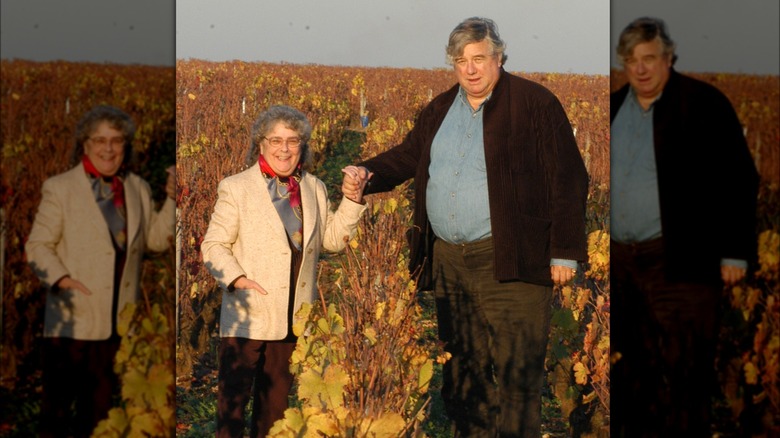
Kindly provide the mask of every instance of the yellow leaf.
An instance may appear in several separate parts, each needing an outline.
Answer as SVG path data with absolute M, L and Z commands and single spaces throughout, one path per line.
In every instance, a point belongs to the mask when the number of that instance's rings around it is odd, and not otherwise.
M 386 412 L 376 419 L 366 419 L 361 423 L 360 428 L 361 432 L 360 436 L 369 436 L 375 438 L 394 438 L 399 436 L 399 432 L 403 430 L 406 423 L 402 416 L 394 412 Z
M 337 421 L 329 416 L 327 412 L 312 414 L 306 418 L 306 427 L 307 433 L 305 437 L 338 436 L 340 431 Z
M 128 428 L 129 424 L 128 419 L 124 410 L 120 408 L 112 408 L 108 413 L 108 418 L 101 420 L 93 432 L 92 437 L 99 438 L 105 437 L 107 438 L 111 437 L 124 436 Z
M 743 368 L 745 375 L 746 383 L 751 384 L 757 384 L 758 380 L 758 371 L 755 366 L 752 362 L 747 362 Z
M 313 401 L 319 400 L 324 406 L 330 409 L 343 405 L 343 393 L 344 388 L 349 382 L 349 377 L 338 364 L 329 364 L 323 375 L 321 375 L 312 369 L 304 371 L 299 378 L 299 385 L 298 394 L 301 399 Z
M 433 375 L 433 363 L 430 359 L 425 361 L 425 362 L 420 369 L 418 379 L 418 384 L 419 392 L 424 394 L 428 392 L 428 387 L 432 379 Z
M 610 344 L 610 339 L 608 335 L 606 335 L 601 337 L 598 343 L 598 348 L 605 351 L 609 350 Z
M 163 426 L 154 412 L 145 412 L 143 413 L 132 417 L 130 422 L 131 428 L 128 436 L 135 437 L 145 437 L 164 436 L 164 428 Z
M 129 369 L 122 377 L 123 384 L 122 385 L 122 398 L 134 400 L 137 399 L 142 399 L 144 394 L 148 388 L 146 376 L 137 369 Z
M 382 317 L 384 313 L 386 307 L 386 303 L 387 302 L 384 301 L 377 303 L 375 309 L 375 319 L 379 321 Z
M 385 202 L 384 207 L 384 212 L 388 214 L 394 213 L 396 209 L 398 204 L 397 200 L 394 198 L 390 198 Z
M 151 404 L 150 408 L 157 410 L 164 408 L 167 404 L 168 396 L 172 391 L 174 381 L 173 374 L 166 364 L 155 364 L 150 369 L 147 377 L 148 381 L 148 392 L 147 401 Z
M 364 334 L 369 341 L 370 345 L 372 346 L 376 344 L 377 342 L 377 333 L 375 329 L 373 327 L 369 326 L 364 329 Z
M 288 408 L 284 414 L 284 418 L 276 421 L 269 432 L 269 436 L 279 437 L 298 436 L 297 433 L 301 431 L 305 424 L 301 413 L 298 409 Z
M 131 303 L 126 304 L 124 308 L 120 313 L 119 317 L 117 321 L 117 331 L 118 335 L 124 337 L 128 332 L 130 323 L 135 312 L 136 304 L 131 302 Z
M 293 332 L 296 336 L 301 337 L 304 335 L 306 327 L 307 322 L 312 309 L 311 303 L 303 303 L 301 307 L 294 317 L 293 328 Z
M 189 99 L 193 100 L 197 98 L 196 97 L 193 93 L 189 93 L 188 95 Z
M 769 352 L 780 350 L 780 336 L 776 335 L 775 335 L 770 338 L 770 340 L 767 345 L 767 348 Z
M 573 368 L 575 376 L 575 380 L 577 384 L 584 385 L 587 383 L 588 377 L 587 377 L 590 373 L 586 365 L 581 362 L 577 362 Z

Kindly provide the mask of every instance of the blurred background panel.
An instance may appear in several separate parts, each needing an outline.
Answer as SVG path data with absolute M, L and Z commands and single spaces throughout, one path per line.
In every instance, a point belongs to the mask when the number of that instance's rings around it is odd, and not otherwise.
M 0 186 L 2 221 L 0 240 L 2 259 L 0 315 L 0 436 L 32 436 L 37 433 L 40 410 L 44 289 L 28 265 L 24 248 L 41 196 L 42 181 L 69 169 L 76 124 L 84 112 L 99 104 L 116 106 L 130 115 L 137 127 L 133 149 L 138 153 L 131 170 L 149 182 L 158 208 L 165 198 L 166 167 L 175 164 L 175 2 L 171 0 L 142 0 L 130 2 L 115 0 L 4 0 L 0 6 L 0 80 L 2 155 Z M 142 293 L 143 301 L 131 318 L 134 324 L 154 320 L 152 331 L 140 333 L 121 349 L 145 346 L 118 361 L 115 369 L 124 386 L 129 375 L 156 376 L 147 387 L 137 387 L 130 399 L 115 400 L 114 423 L 103 427 L 121 429 L 119 424 L 132 408 L 141 407 L 136 416 L 146 412 L 148 420 L 135 422 L 136 426 L 173 434 L 173 386 L 175 305 L 174 250 L 144 258 Z M 148 391 L 156 392 L 157 407 L 141 401 Z

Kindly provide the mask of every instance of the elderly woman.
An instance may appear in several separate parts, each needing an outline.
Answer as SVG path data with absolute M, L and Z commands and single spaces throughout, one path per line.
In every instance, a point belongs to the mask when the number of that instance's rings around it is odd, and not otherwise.
M 149 185 L 137 175 L 126 170 L 131 158 L 135 126 L 128 114 L 111 106 L 97 106 L 86 113 L 77 125 L 71 170 L 44 181 L 42 198 L 25 248 L 29 264 L 47 289 L 44 322 L 43 398 L 40 436 L 89 436 L 98 422 L 106 417 L 118 388 L 118 380 L 113 370 L 113 360 L 120 341 L 116 329 L 117 314 L 127 303 L 136 301 L 139 297 L 142 256 L 146 249 L 161 251 L 169 247 L 175 224 L 174 184 L 172 169 L 168 169 L 167 198 L 159 214 L 155 209 Z M 71 404 L 76 401 L 75 417 L 71 418 Z
M 308 142 L 312 129 L 304 114 L 287 106 L 272 106 L 259 116 L 252 129 L 252 146 L 247 159 L 250 168 L 219 183 L 217 200 L 209 226 L 201 246 L 205 264 L 223 289 L 220 328 L 217 437 L 243 437 L 245 407 L 253 393 L 251 437 L 265 436 L 275 421 L 283 418 L 293 380 L 288 363 L 297 341 L 291 331 L 293 314 L 306 302 L 312 302 L 317 297 L 316 274 L 320 250 L 339 251 L 345 247 L 345 239 L 353 236 L 361 213 L 365 208 L 360 197 L 342 200 L 336 213 L 331 211 L 324 183 L 301 168 L 309 156 Z

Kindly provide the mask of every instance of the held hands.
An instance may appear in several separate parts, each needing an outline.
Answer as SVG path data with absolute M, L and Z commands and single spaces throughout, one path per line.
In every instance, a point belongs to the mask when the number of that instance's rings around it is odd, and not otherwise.
M 177 199 L 176 198 L 175 191 L 175 166 L 169 166 L 166 170 L 168 175 L 165 189 L 167 196 L 173 200 Z
M 556 285 L 562 285 L 568 282 L 574 278 L 576 270 L 568 267 L 557 265 L 552 265 L 550 268 L 551 272 L 551 276 L 553 281 Z
M 233 285 L 235 289 L 253 289 L 257 291 L 262 295 L 266 295 L 269 293 L 265 289 L 256 282 L 251 280 L 244 276 L 241 276 L 235 281 Z
M 70 289 L 77 290 L 81 293 L 88 296 L 92 295 L 92 293 L 83 283 L 68 276 L 61 278 L 56 284 L 56 287 L 60 289 Z
M 345 174 L 342 186 L 342 191 L 345 197 L 357 203 L 363 203 L 363 192 L 368 182 L 373 175 L 373 173 L 368 171 L 365 167 L 347 166 L 341 170 Z

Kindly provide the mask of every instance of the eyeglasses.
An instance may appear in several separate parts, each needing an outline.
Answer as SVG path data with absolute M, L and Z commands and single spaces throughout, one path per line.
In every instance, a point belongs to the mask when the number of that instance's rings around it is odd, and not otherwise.
M 111 138 L 101 137 L 91 137 L 87 139 L 93 143 L 93 144 L 102 148 L 110 145 L 112 147 L 121 148 L 125 143 L 125 139 L 122 137 L 115 137 Z
M 283 144 L 287 145 L 289 149 L 297 149 L 301 146 L 302 142 L 299 137 L 293 137 L 285 139 L 278 137 L 264 137 L 268 142 L 273 148 L 280 148 Z

